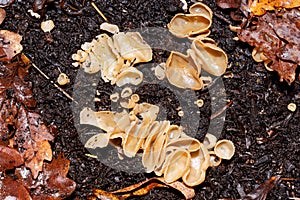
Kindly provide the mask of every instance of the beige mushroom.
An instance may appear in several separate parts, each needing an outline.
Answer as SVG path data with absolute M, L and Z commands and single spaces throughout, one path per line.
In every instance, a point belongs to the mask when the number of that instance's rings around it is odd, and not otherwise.
M 222 160 L 222 159 L 217 156 L 214 151 L 209 151 L 210 159 L 210 167 L 216 167 L 220 165 Z
M 130 97 L 132 94 L 132 89 L 129 87 L 125 87 L 121 92 L 121 97 L 124 98 Z
M 45 32 L 50 32 L 55 26 L 53 21 L 51 20 L 46 20 L 48 21 L 43 21 L 41 24 L 41 29 Z
M 97 41 L 93 47 L 92 48 L 92 52 L 89 54 L 94 54 L 97 59 L 98 68 L 98 71 L 101 70 L 101 76 L 104 81 L 107 82 L 114 80 L 116 78 L 123 66 L 124 60 L 123 60 L 115 49 L 114 46 L 112 39 L 107 35 L 106 34 L 102 34 L 98 36 L 97 37 Z
M 225 140 L 219 140 L 216 144 L 214 148 L 215 155 L 222 159 L 225 159 L 230 160 L 234 154 L 235 150 L 234 143 L 233 145 L 232 141 L 224 139 Z
M 165 77 L 165 67 L 166 69 L 165 63 L 162 63 L 158 65 L 155 67 L 155 75 L 159 80 L 163 80 Z
M 170 32 L 177 37 L 182 38 L 200 34 L 203 33 L 207 33 L 207 31 L 211 25 L 212 21 L 211 18 L 205 15 L 201 14 L 183 14 L 179 13 L 181 14 L 176 14 L 172 19 L 168 26 Z
M 256 62 L 260 62 L 264 61 L 268 59 L 263 53 L 263 52 L 260 48 L 256 47 L 255 47 L 252 52 L 252 56 L 253 58 Z
M 70 83 L 70 79 L 68 77 L 65 73 L 62 73 L 58 76 L 57 81 L 59 85 L 65 85 L 69 83 Z
M 200 148 L 195 152 L 190 152 L 191 156 L 190 169 L 186 171 L 182 178 L 183 181 L 186 185 L 191 186 L 199 185 L 201 183 L 205 180 L 205 173 L 210 164 L 210 157 L 208 152 L 206 148 L 203 144 L 200 143 Z
M 143 118 L 141 119 L 150 119 L 151 122 L 155 121 L 159 112 L 159 107 L 155 105 L 147 103 L 143 103 L 139 104 L 136 104 L 136 105 L 131 112 L 132 113 L 135 115 L 139 115 Z
M 194 90 L 197 90 L 202 89 L 203 85 L 202 81 L 200 80 L 198 71 L 193 61 L 190 57 L 177 52 L 171 52 L 171 53 L 166 63 L 166 75 L 170 83 L 180 88 L 190 88 Z
M 116 92 L 116 93 L 111 94 L 110 96 L 110 100 L 113 102 L 117 102 L 119 99 L 119 93 Z
M 139 32 L 131 32 L 123 33 L 125 32 L 120 32 L 120 33 L 113 35 L 114 45 L 120 54 L 123 59 L 128 60 L 130 64 L 134 63 L 147 62 L 152 60 L 152 50 L 150 46 L 145 42 Z
M 137 94 L 132 94 L 131 99 L 133 102 L 137 103 L 140 99 L 139 95 Z
M 216 135 L 215 137 L 213 134 L 207 133 L 205 136 L 205 137 L 203 141 L 203 145 L 208 149 L 210 149 L 214 147 L 217 141 Z
M 198 150 L 200 147 L 200 143 L 197 139 L 190 137 L 184 137 L 186 138 L 181 138 L 174 140 L 173 140 L 167 144 L 167 147 L 172 147 L 170 146 L 176 147 L 182 149 L 184 149 L 190 152 L 194 152 Z
M 134 108 L 136 104 L 135 103 L 132 99 L 121 99 L 120 102 L 121 107 L 129 109 Z
M 199 38 L 192 41 L 191 50 L 188 50 L 195 63 L 198 67 L 199 68 L 200 67 L 209 73 L 215 76 L 221 76 L 226 70 L 228 62 L 228 59 L 226 53 L 221 49 L 215 45 L 213 41 L 207 39 L 203 40 Z
M 123 85 L 128 84 L 137 85 L 141 83 L 143 79 L 143 73 L 137 69 L 133 67 L 130 67 L 124 70 L 117 76 L 116 80 L 116 84 L 118 87 L 122 87 Z
M 119 27 L 116 25 L 105 22 L 100 25 L 100 29 L 111 33 L 114 34 L 119 33 Z
M 102 148 L 107 146 L 109 142 L 110 134 L 108 133 L 100 133 L 98 134 L 97 134 L 88 139 L 88 140 L 85 145 L 85 148 L 89 148 L 96 149 L 98 146 L 98 148 Z
M 80 124 L 87 124 L 92 125 L 98 127 L 107 132 L 112 132 L 117 131 L 117 127 L 118 127 L 114 119 L 116 113 L 115 113 L 111 111 L 99 111 L 97 112 L 93 111 L 89 108 L 84 108 L 80 113 Z
M 198 2 L 194 4 L 189 8 L 189 12 L 192 14 L 202 14 L 212 19 L 213 15 L 213 13 L 211 9 L 206 5 L 200 2 Z
M 156 122 L 153 122 L 149 130 L 149 134 L 144 143 L 143 146 L 144 151 L 142 157 L 142 162 L 145 167 L 146 171 L 146 172 L 150 172 L 154 171 L 155 167 L 162 166 L 159 162 L 160 160 L 164 160 L 164 156 L 161 156 L 163 150 L 165 145 L 166 145 L 166 137 L 167 139 L 166 133 L 170 125 L 170 121 L 163 121 L 159 122 L 155 121 Z
M 183 149 L 176 149 L 169 157 L 169 161 L 164 172 L 164 180 L 168 183 L 174 182 L 175 181 L 183 176 L 183 174 L 185 174 L 189 166 L 191 161 L 191 157 L 189 152 Z

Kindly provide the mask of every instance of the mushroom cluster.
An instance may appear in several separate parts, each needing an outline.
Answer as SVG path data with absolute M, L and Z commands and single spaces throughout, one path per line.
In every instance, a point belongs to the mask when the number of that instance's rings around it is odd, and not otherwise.
M 116 142 L 113 144 L 120 144 L 124 154 L 128 157 L 134 157 L 140 151 L 142 151 L 142 163 L 148 173 L 153 172 L 158 176 L 164 176 L 165 181 L 169 183 L 177 180 L 181 178 L 186 185 L 193 186 L 200 184 L 205 180 L 206 171 L 208 167 L 218 166 L 222 159 L 231 159 L 234 153 L 235 148 L 232 142 L 228 140 L 222 140 L 218 141 L 214 135 L 208 133 L 202 143 L 186 134 L 180 126 L 170 124 L 170 121 L 156 121 L 159 110 L 158 106 L 147 103 L 136 104 L 130 112 L 123 110 L 122 112 L 104 111 L 95 112 L 88 108 L 84 108 L 80 114 L 80 123 L 96 126 L 106 132 L 93 135 L 86 143 L 84 147 L 93 149 L 106 147 L 110 141 L 121 140 L 121 142 Z
M 187 50 L 187 55 L 176 52 L 172 52 L 166 62 L 165 69 L 165 73 L 170 83 L 180 88 L 190 88 L 194 90 L 198 90 L 203 88 L 203 81 L 200 75 L 202 69 L 215 76 L 221 76 L 227 68 L 228 60 L 226 53 L 220 48 L 219 48 L 214 40 L 207 37 L 210 33 L 209 29 L 212 23 L 212 12 L 209 7 L 202 3 L 198 2 L 191 6 L 189 10 L 190 14 L 176 14 L 168 25 L 169 31 L 174 35 L 180 38 L 188 37 L 192 41 L 191 48 Z
M 152 60 L 152 50 L 150 46 L 142 39 L 141 35 L 137 32 L 121 32 L 114 34 L 111 38 L 106 34 L 99 35 L 94 39 L 90 42 L 84 43 L 81 47 L 82 50 L 78 50 L 77 53 L 72 55 L 72 59 L 76 61 L 73 65 L 76 66 L 81 66 L 85 72 L 90 73 L 94 73 L 101 72 L 101 78 L 106 82 L 111 81 L 112 86 L 114 83 L 118 86 L 122 86 L 127 83 L 130 83 L 134 85 L 137 85 L 142 82 L 143 78 L 142 72 L 132 66 L 137 63 L 146 62 Z

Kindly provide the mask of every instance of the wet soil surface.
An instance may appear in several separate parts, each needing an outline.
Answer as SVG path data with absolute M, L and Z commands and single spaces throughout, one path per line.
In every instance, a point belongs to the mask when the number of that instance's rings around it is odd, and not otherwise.
M 255 63 L 251 57 L 251 47 L 244 43 L 232 40 L 237 35 L 228 29 L 228 21 L 233 25 L 239 24 L 230 20 L 229 12 L 217 8 L 215 4 L 208 0 L 204 0 L 215 13 L 210 37 L 216 40 L 219 46 L 228 54 L 229 64 L 226 74 L 234 74 L 231 78 L 222 77 L 226 93 L 225 97 L 220 85 L 212 85 L 210 89 L 194 93 L 181 91 L 176 92 L 160 83 L 150 81 L 135 89 L 143 101 L 160 105 L 164 111 L 161 117 L 166 118 L 175 124 L 183 124 L 177 113 L 181 104 L 180 99 L 185 99 L 184 106 L 191 104 L 189 96 L 203 99 L 205 103 L 200 110 L 200 119 L 194 119 L 192 115 L 193 110 L 186 110 L 185 115 L 190 117 L 186 127 L 197 138 L 201 140 L 209 127 L 211 114 L 214 114 L 210 91 L 215 91 L 216 95 L 232 101 L 232 105 L 227 109 L 225 121 L 219 117 L 220 138 L 225 138 L 233 141 L 236 147 L 236 152 L 231 161 L 223 161 L 219 167 L 208 169 L 205 183 L 195 187 L 196 195 L 194 199 L 238 198 L 248 193 L 273 175 L 280 175 L 287 180 L 282 180 L 270 193 L 267 199 L 288 199 L 288 197 L 300 197 L 300 144 L 299 130 L 300 112 L 298 108 L 294 113 L 288 110 L 287 105 L 292 102 L 300 107 L 300 83 L 298 79 L 291 85 L 279 82 L 277 74 L 266 70 L 261 63 Z M 77 99 L 78 105 L 72 102 L 39 74 L 36 70 L 32 69 L 28 79 L 34 83 L 34 93 L 38 103 L 37 110 L 41 113 L 44 120 L 48 125 L 55 125 L 58 129 L 58 134 L 52 145 L 55 156 L 62 152 L 71 162 L 69 175 L 77 184 L 76 192 L 68 199 L 84 199 L 91 194 L 93 188 L 99 188 L 110 191 L 122 188 L 142 181 L 155 175 L 143 173 L 140 157 L 120 161 L 116 150 L 112 146 L 100 151 L 92 152 L 99 156 L 101 161 L 85 155 L 90 152 L 84 148 L 84 141 L 99 130 L 86 126 L 79 126 L 78 116 L 81 108 L 92 105 L 99 110 L 111 110 L 114 106 L 109 99 L 109 95 L 116 89 L 112 86 L 92 76 L 87 75 L 72 66 L 71 55 L 77 51 L 84 42 L 89 41 L 102 32 L 99 27 L 103 20 L 88 2 L 84 7 L 82 15 L 72 16 L 65 12 L 55 3 L 47 8 L 46 14 L 40 19 L 32 18 L 27 11 L 32 8 L 33 1 L 16 0 L 7 10 L 7 17 L 1 28 L 17 32 L 23 36 L 22 44 L 24 48 L 23 52 L 43 71 L 54 81 L 62 71 L 71 78 L 71 83 L 62 88 Z M 182 3 L 178 0 L 135 1 L 123 0 L 94 1 L 110 22 L 118 25 L 121 31 L 126 31 L 137 28 L 154 27 L 164 28 L 176 13 L 182 12 Z M 183 197 L 176 192 L 169 189 L 155 189 L 145 196 L 130 199 L 179 199 Z M 153 63 L 159 63 L 165 61 L 170 52 L 166 51 L 170 45 L 167 40 L 161 39 L 160 45 L 169 46 L 164 49 L 155 49 Z M 40 28 L 40 23 L 48 18 L 54 21 L 55 27 L 50 34 L 45 34 Z M 72 1 L 74 6 L 80 6 L 82 1 Z M 100 101 L 93 102 L 95 97 L 99 97 Z

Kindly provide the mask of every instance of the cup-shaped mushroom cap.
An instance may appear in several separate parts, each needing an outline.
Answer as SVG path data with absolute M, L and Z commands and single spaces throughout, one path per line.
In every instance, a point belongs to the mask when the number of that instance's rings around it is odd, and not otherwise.
M 145 42 L 139 32 L 131 32 L 123 33 L 125 32 L 120 32 L 120 33 L 113 35 L 114 44 L 116 48 L 120 54 L 123 59 L 128 60 L 132 65 L 132 61 L 134 63 L 147 62 L 152 60 L 152 50 L 150 46 Z
M 263 52 L 260 48 L 256 47 L 255 47 L 252 52 L 252 56 L 253 58 L 256 62 L 260 62 L 264 61 L 268 59 L 263 53 Z
M 222 159 L 225 159 L 230 160 L 234 154 L 235 150 L 235 148 L 233 142 L 229 140 L 223 139 L 225 140 L 219 140 L 216 144 L 214 148 L 214 151 L 217 156 Z
M 98 147 L 98 148 L 102 148 L 107 146 L 109 142 L 110 137 L 110 133 L 100 133 L 98 134 L 97 134 L 88 139 L 88 140 L 85 145 L 86 148 L 90 148 L 95 149 Z
M 130 109 L 134 107 L 135 107 L 136 104 L 135 103 L 132 99 L 121 99 L 120 102 L 121 107 L 125 108 Z
M 166 145 L 166 133 L 170 125 L 170 121 L 162 121 L 160 122 L 156 121 L 154 122 L 153 122 L 149 130 L 148 136 L 145 141 L 143 145 L 144 152 L 143 153 L 142 158 L 142 162 L 146 169 L 146 172 L 152 172 L 156 166 L 160 166 L 158 164 L 159 160 L 163 159 L 164 158 L 160 158 L 165 145 Z
M 163 80 L 165 77 L 165 63 L 161 63 L 155 67 L 155 75 L 159 80 Z
M 183 14 L 179 13 L 181 14 L 176 14 L 168 25 L 168 28 L 171 33 L 177 37 L 182 38 L 187 37 L 193 35 L 200 34 L 207 31 L 211 25 L 212 21 L 213 20 L 209 17 L 205 15 L 201 14 Z
M 131 99 L 133 102 L 137 103 L 140 99 L 139 95 L 137 94 L 132 94 Z
M 159 107 L 155 105 L 147 103 L 142 103 L 140 104 L 136 104 L 132 111 L 133 114 L 135 115 L 139 115 L 144 119 L 148 118 L 152 121 L 151 122 L 155 121 L 159 112 Z
M 189 52 L 195 63 L 198 67 L 200 66 L 206 71 L 211 74 L 215 76 L 221 76 L 226 70 L 228 62 L 228 59 L 226 53 L 221 49 L 214 44 L 211 40 L 207 40 L 207 42 L 201 40 L 203 39 L 199 38 L 192 41 L 191 49 Z
M 116 25 L 105 22 L 101 24 L 100 27 L 101 30 L 104 30 L 113 34 L 119 33 L 119 27 Z
M 172 146 L 187 150 L 187 151 L 192 152 L 197 151 L 200 147 L 200 142 L 196 139 L 189 137 L 185 137 L 183 138 L 179 138 L 175 140 L 173 140 L 167 144 L 167 147 L 171 147 Z
M 171 125 L 168 130 L 168 143 L 170 143 L 170 142 L 178 140 L 180 138 L 181 138 L 183 131 L 181 126 L 173 125 Z
M 174 182 L 175 181 L 183 176 L 183 174 L 185 174 L 189 167 L 191 161 L 191 157 L 189 152 L 185 150 L 181 149 L 176 149 L 169 157 L 169 161 L 164 172 L 164 180 L 168 183 Z
M 200 2 L 198 2 L 194 4 L 189 8 L 189 12 L 192 14 L 202 14 L 212 19 L 213 13 L 211 9 L 206 5 Z
M 137 69 L 133 67 L 128 67 L 130 68 L 125 69 L 117 76 L 116 80 L 116 84 L 118 87 L 122 87 L 123 85 L 128 84 L 137 85 L 141 83 L 143 79 L 143 73 Z
M 125 87 L 121 92 L 121 96 L 122 98 L 126 98 L 132 95 L 132 89 L 129 87 Z
M 88 57 L 88 53 L 86 53 L 86 52 L 82 50 L 79 50 L 75 53 L 77 54 L 72 54 L 72 59 L 79 62 L 84 62 L 87 58 Z
M 204 181 L 205 177 L 205 172 L 209 166 L 210 162 L 210 157 L 208 152 L 206 148 L 203 144 L 200 143 L 200 147 L 198 151 L 190 153 L 191 157 L 190 168 L 184 175 L 182 178 L 185 184 L 189 186 L 193 186 L 198 185 Z
M 204 146 L 208 149 L 210 149 L 214 147 L 217 141 L 216 135 L 215 137 L 213 134 L 207 133 L 205 136 L 204 140 L 203 141 Z
M 98 36 L 97 37 L 97 41 L 92 48 L 92 52 L 96 57 L 101 70 L 101 75 L 102 79 L 106 82 L 110 81 L 116 78 L 122 67 L 124 62 L 123 60 L 115 49 L 114 46 L 112 39 L 107 35 L 106 34 L 102 34 Z
M 134 157 L 140 148 L 141 148 L 144 141 L 147 136 L 149 131 L 148 130 L 150 125 L 150 121 L 149 119 L 145 119 L 142 121 L 138 121 L 132 122 L 130 127 L 125 131 L 126 135 L 124 140 L 122 142 L 124 153 L 127 157 Z
M 194 90 L 198 90 L 203 88 L 203 84 L 199 76 L 198 70 L 193 61 L 190 57 L 187 56 L 177 52 L 171 52 L 171 53 L 167 60 L 166 65 L 166 75 L 170 83 L 180 88 L 190 88 Z
M 217 156 L 214 151 L 209 151 L 210 159 L 210 167 L 215 167 L 219 166 L 222 160 L 222 159 Z
M 264 61 L 264 65 L 267 70 L 270 71 L 274 71 L 271 67 L 270 69 L 270 65 L 274 62 L 270 59 L 268 59 Z

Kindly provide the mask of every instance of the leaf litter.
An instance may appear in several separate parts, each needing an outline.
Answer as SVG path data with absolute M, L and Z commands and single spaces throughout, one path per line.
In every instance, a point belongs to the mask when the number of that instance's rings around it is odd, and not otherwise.
M 19 54 L 22 50 L 21 42 L 22 38 L 19 34 L 6 30 L 0 30 L 0 122 L 0 199 L 12 198 L 18 200 L 43 199 L 54 200 L 66 198 L 75 190 L 76 184 L 74 181 L 66 177 L 69 169 L 70 162 L 61 155 L 57 158 L 52 160 L 52 151 L 50 142 L 54 141 L 54 137 L 51 133 L 50 129 L 45 125 L 40 114 L 34 111 L 36 104 L 32 90 L 32 84 L 25 79 L 29 72 L 28 70 L 31 65 L 31 61 L 23 54 Z M 5 12 L 0 11 L 0 18 L 5 18 Z M 44 160 L 49 161 L 47 164 Z

